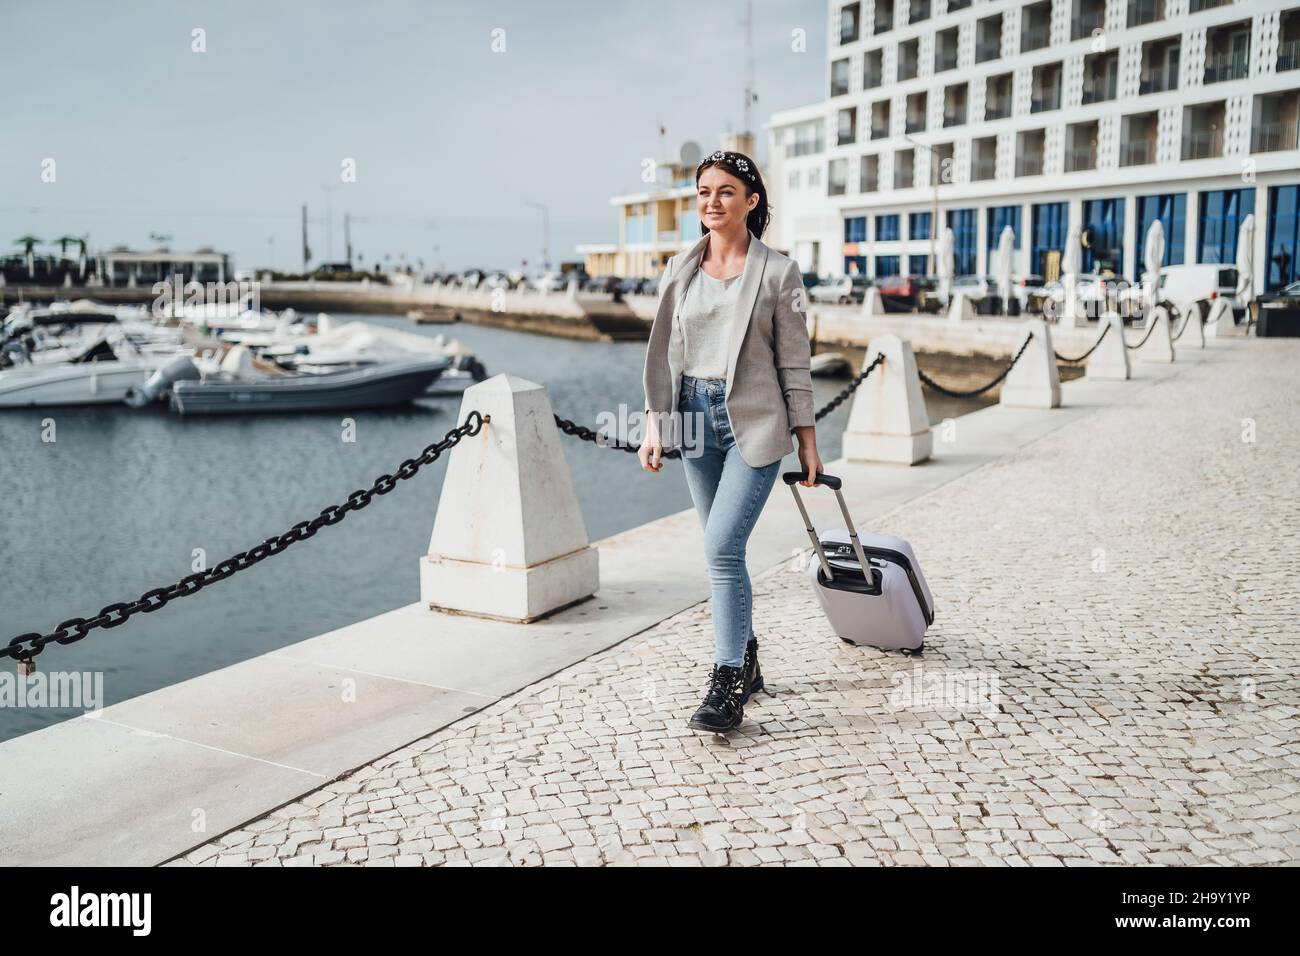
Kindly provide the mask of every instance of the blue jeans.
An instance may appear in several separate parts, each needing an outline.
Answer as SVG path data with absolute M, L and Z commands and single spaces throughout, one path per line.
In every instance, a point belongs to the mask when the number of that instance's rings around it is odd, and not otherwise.
M 745 552 L 747 540 L 779 473 L 780 460 L 758 469 L 751 466 L 740 456 L 724 403 L 726 383 L 724 379 L 699 379 L 683 374 L 678 406 L 684 425 L 682 459 L 689 489 L 704 531 L 705 552 L 711 580 L 716 664 L 741 666 L 747 641 L 752 637 L 752 589 L 746 566 Z

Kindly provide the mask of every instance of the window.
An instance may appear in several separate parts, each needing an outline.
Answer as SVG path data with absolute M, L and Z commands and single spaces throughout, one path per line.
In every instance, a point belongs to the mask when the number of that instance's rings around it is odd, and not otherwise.
M 954 267 L 956 275 L 967 275 L 974 274 L 976 265 L 976 209 L 947 210 L 947 226 L 954 232 Z
M 849 79 L 849 59 L 842 59 L 833 62 L 831 66 L 831 86 L 830 95 L 833 97 L 847 94 L 850 88 Z
M 931 212 L 913 212 L 908 215 L 908 236 L 909 240 L 930 239 Z
M 1240 223 L 1255 208 L 1255 188 L 1203 192 L 1200 197 L 1197 263 L 1210 263 L 1235 264 Z
M 1002 21 L 1002 14 L 998 14 L 978 20 L 976 28 L 975 62 L 980 63 L 999 58 L 1001 49 Z
M 986 212 L 986 251 L 991 254 L 998 249 L 1001 235 L 1004 226 L 1011 226 L 1014 234 L 1013 248 L 1020 249 L 1020 236 L 1021 206 L 1003 206 L 1001 207 L 990 207 Z
M 1274 291 L 1300 279 L 1300 271 L 1297 267 L 1297 251 L 1300 247 L 1300 185 L 1272 186 L 1269 191 L 1269 210 L 1267 228 L 1267 252 L 1265 266 L 1265 285 L 1267 291 Z
M 1184 260 L 1186 197 L 1184 193 L 1138 196 L 1137 204 L 1138 226 L 1137 239 L 1145 249 L 1145 238 L 1152 222 L 1161 220 L 1165 236 L 1165 247 L 1162 265 L 1182 265 Z M 1138 263 L 1139 273 L 1145 269 L 1144 263 Z
M 908 274 L 922 276 L 928 274 L 928 255 L 910 255 L 908 258 Z
M 848 145 L 854 143 L 856 138 L 856 108 L 840 109 L 837 114 L 837 145 Z
M 845 194 L 847 177 L 847 160 L 843 158 L 830 160 L 828 167 L 828 195 L 832 196 Z
M 897 241 L 900 237 L 899 229 L 900 217 L 896 213 L 886 215 L 877 215 L 875 221 L 876 241 Z
M 867 220 L 865 216 L 844 218 L 844 243 L 858 243 L 867 241 Z
M 1030 271 L 1043 276 L 1046 281 L 1056 281 L 1060 274 L 1059 264 L 1067 236 L 1068 206 L 1065 202 L 1035 204 L 1032 208 L 1032 237 Z
M 886 277 L 899 275 L 899 267 L 900 257 L 896 255 L 890 256 L 877 256 L 875 274 L 878 277 Z
M 863 255 L 844 256 L 844 275 L 854 276 L 866 275 L 867 265 L 867 257 Z
M 1117 274 L 1122 270 L 1123 261 L 1124 203 L 1122 199 L 1111 198 L 1083 201 L 1083 223 L 1089 234 L 1089 246 L 1082 249 L 1082 272 L 1096 272 L 1108 268 Z
M 842 7 L 840 11 L 840 32 L 839 41 L 841 45 L 855 42 L 859 37 L 859 16 L 860 2 L 853 2 Z

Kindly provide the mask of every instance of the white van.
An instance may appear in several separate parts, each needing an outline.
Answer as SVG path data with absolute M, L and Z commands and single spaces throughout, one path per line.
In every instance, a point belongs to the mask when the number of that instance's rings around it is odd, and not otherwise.
M 1166 299 L 1179 306 L 1191 303 L 1204 303 L 1202 315 L 1216 299 L 1227 299 L 1231 305 L 1235 316 L 1240 317 L 1245 307 L 1237 301 L 1238 270 L 1234 266 L 1221 264 L 1192 264 L 1162 267 L 1159 274 L 1158 299 Z

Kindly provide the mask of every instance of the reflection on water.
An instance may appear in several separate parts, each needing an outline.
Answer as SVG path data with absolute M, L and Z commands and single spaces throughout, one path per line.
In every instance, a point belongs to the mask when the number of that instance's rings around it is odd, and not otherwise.
M 89 616 L 110 603 L 133 600 L 147 589 L 172 584 L 202 565 L 210 566 L 310 517 L 413 456 L 458 423 L 459 398 L 427 399 L 406 408 L 356 413 L 355 442 L 344 442 L 342 414 L 180 419 L 160 408 L 140 411 L 114 406 L 0 412 L 0 463 L 4 498 L 0 548 L 0 641 L 30 630 L 44 632 L 72 616 Z M 38 659 L 40 670 L 103 671 L 106 705 L 231 664 L 419 599 L 418 557 L 426 552 L 446 461 L 441 459 L 358 513 L 246 571 L 119 628 L 94 631 L 82 643 L 48 648 Z M 474 350 L 492 375 L 504 371 L 546 385 L 555 411 L 594 428 L 601 412 L 641 408 L 644 343 L 579 342 L 471 325 L 415 326 L 401 318 L 339 315 L 431 334 L 446 330 Z M 635 456 L 560 437 L 592 540 L 692 507 L 685 483 L 671 462 L 659 476 L 641 472 Z M 80 711 L 0 708 L 0 740 L 73 716 Z M 850 404 L 846 403 L 818 425 L 822 459 L 836 459 Z M 932 422 L 978 407 L 928 396 Z M 844 380 L 814 380 L 818 407 L 844 388 Z M 55 422 L 56 441 L 41 442 L 45 419 Z

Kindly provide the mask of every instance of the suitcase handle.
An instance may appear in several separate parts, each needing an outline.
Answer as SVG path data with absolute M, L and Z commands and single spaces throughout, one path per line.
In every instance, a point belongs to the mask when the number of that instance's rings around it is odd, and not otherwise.
M 807 479 L 807 470 L 783 473 L 783 479 L 790 488 L 794 497 L 812 544 L 818 556 L 822 569 L 828 580 L 834 580 L 834 571 L 827 560 L 809 516 L 800 497 L 797 482 Z M 855 525 L 850 515 L 841 491 L 842 481 L 837 477 L 822 473 L 816 476 L 816 484 L 824 484 L 834 491 L 848 530 L 854 551 L 865 576 L 870 577 L 870 566 L 858 537 Z
M 837 477 L 823 473 L 819 473 L 816 477 L 815 484 L 823 484 L 837 491 L 841 488 L 841 480 Z M 792 485 L 796 482 L 800 482 L 807 479 L 807 469 L 799 471 L 785 472 L 782 477 L 784 482 L 788 485 Z

